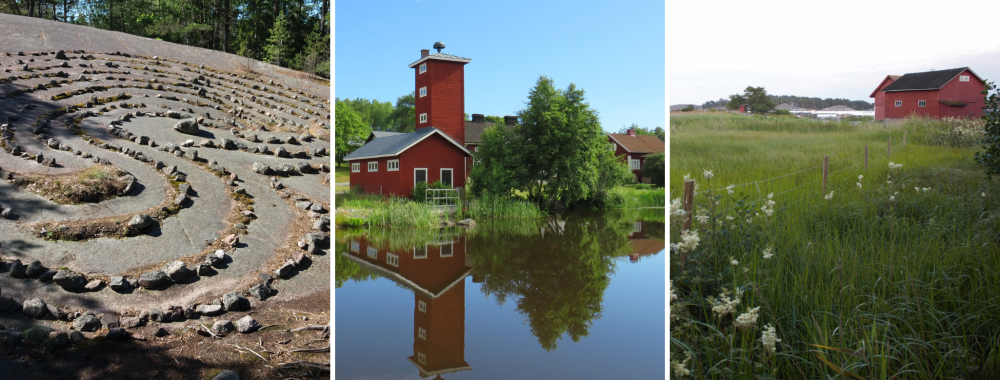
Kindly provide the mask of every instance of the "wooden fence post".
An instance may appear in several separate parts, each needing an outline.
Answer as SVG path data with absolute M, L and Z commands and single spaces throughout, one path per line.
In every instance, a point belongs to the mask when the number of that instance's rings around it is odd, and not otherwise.
M 828 158 L 828 155 L 824 155 L 823 157 L 823 161 L 822 182 L 823 194 L 827 194 L 827 189 L 828 167 L 829 162 Z
M 868 168 L 868 163 L 869 159 L 868 154 L 868 146 L 866 143 L 864 153 L 864 158 L 865 170 L 869 169 Z
M 902 147 L 905 148 L 906 144 L 907 131 L 905 130 L 904 130 L 902 143 Z
M 690 180 L 685 181 L 684 187 L 683 206 L 685 213 L 683 224 L 682 231 L 686 231 L 691 229 L 693 214 L 694 181 Z
M 890 158 L 891 158 L 891 136 L 889 137 L 888 138 L 887 153 L 887 157 Z

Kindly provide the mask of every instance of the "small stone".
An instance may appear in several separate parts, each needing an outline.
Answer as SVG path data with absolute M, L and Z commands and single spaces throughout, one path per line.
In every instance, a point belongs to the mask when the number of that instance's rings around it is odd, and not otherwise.
M 69 319 L 69 314 L 56 306 L 51 304 L 47 304 L 46 306 L 49 313 L 56 319 L 65 321 Z
M 146 289 L 149 289 L 158 285 L 162 283 L 168 279 L 167 275 L 161 271 L 152 271 L 144 273 L 140 276 L 138 281 L 140 286 Z
M 225 293 L 222 299 L 223 301 L 223 305 L 227 311 L 240 311 L 249 309 L 250 305 L 248 300 L 240 294 L 234 291 L 229 292 Z
M 174 129 L 175 130 L 181 133 L 192 135 L 197 135 L 200 130 L 196 120 L 192 118 L 193 119 L 185 119 L 175 124 Z
M 212 380 L 240 380 L 240 377 L 238 373 L 232 370 L 224 370 L 216 375 Z
M 44 317 L 48 313 L 48 309 L 46 305 L 42 300 L 35 298 L 25 300 L 22 305 L 22 311 L 24 314 L 37 319 Z
M 159 327 L 154 334 L 154 336 L 159 337 L 163 337 L 169 335 L 169 332 L 164 329 L 165 328 Z
M 221 335 L 226 335 L 234 331 L 234 327 L 231 321 L 227 320 L 219 320 L 214 323 L 211 329 L 214 334 Z
M 125 329 L 120 327 L 116 327 L 114 328 L 110 328 L 106 336 L 107 340 L 116 341 L 121 340 L 127 334 Z
M 223 309 L 221 305 L 198 305 L 195 310 L 202 315 L 209 316 L 214 316 L 219 315 L 223 313 Z
M 87 284 L 87 279 L 81 274 L 65 270 L 60 270 L 53 278 L 54 282 L 67 290 L 82 290 Z
M 162 309 L 158 308 L 153 308 L 148 311 L 149 316 L 149 319 L 153 321 L 162 323 L 167 321 L 165 317 L 165 314 Z
M 261 283 L 249 289 L 250 295 L 261 300 L 264 300 L 271 295 L 271 288 L 266 284 Z
M 97 317 L 92 314 L 87 313 L 79 317 L 74 320 L 73 325 L 78 331 L 89 332 L 93 332 L 98 330 L 102 327 L 101 321 L 97 319 Z
M 175 261 L 166 265 L 162 271 L 173 282 L 178 283 L 182 281 L 187 278 L 190 274 L 189 270 L 182 261 Z
M 292 274 L 294 270 L 294 263 L 290 261 L 286 261 L 282 266 L 275 270 L 276 275 L 281 278 L 286 278 Z
M 103 283 L 103 281 L 99 279 L 94 279 L 87 283 L 84 288 L 89 291 L 93 291 L 99 288 Z
M 241 333 L 251 333 L 261 328 L 261 324 L 249 315 L 248 315 L 236 321 L 237 330 Z
M 70 341 L 75 343 L 83 340 L 87 338 L 79 331 L 73 331 L 69 333 L 69 337 Z
M 223 239 L 223 242 L 230 246 L 234 246 L 238 244 L 239 243 L 239 239 L 237 235 L 233 234 L 232 234 L 230 235 L 229 235 Z
M 26 277 L 26 267 L 19 259 L 15 259 L 10 265 L 9 274 L 11 277 L 20 278 Z
M 24 269 L 24 274 L 29 277 L 33 277 L 46 271 L 46 269 L 39 260 L 34 260 Z
M 122 276 L 111 276 L 109 284 L 112 290 L 119 291 L 119 292 L 126 291 L 131 288 L 131 284 Z
M 144 324 L 144 320 L 140 317 L 121 317 L 120 323 L 123 328 L 133 328 L 138 327 Z
M 107 314 L 101 318 L 101 322 L 103 326 L 109 329 L 121 327 L 118 317 L 114 314 Z
M 134 228 L 141 230 L 153 224 L 153 220 L 150 216 L 143 214 L 137 214 L 132 217 L 128 223 L 128 226 Z

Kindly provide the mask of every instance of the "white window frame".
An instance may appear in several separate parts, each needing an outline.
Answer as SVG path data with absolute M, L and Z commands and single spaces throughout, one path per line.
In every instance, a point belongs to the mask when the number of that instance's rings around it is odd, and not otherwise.
M 897 107 L 901 107 L 902 105 L 902 101 L 900 100 L 898 100 L 894 102 L 896 108 Z
M 427 305 L 424 301 L 420 300 L 418 300 L 418 306 L 417 304 L 418 311 L 422 312 L 426 312 L 427 306 Z
M 386 258 L 386 263 L 393 266 L 398 268 L 399 266 L 399 256 L 392 253 L 388 253 L 387 251 Z
M 428 119 L 427 113 L 423 113 L 419 115 L 419 119 L 421 124 L 424 123 L 426 123 Z
M 969 82 L 970 80 L 970 76 L 966 75 L 960 75 L 959 78 L 960 82 Z
M 918 103 L 918 107 L 926 107 L 926 100 L 919 100 Z
M 350 251 L 358 253 L 360 250 L 360 244 L 358 241 L 352 240 L 351 242 Z
M 387 171 L 399 171 L 399 160 L 397 159 L 395 160 L 388 160 L 387 163 Z
M 454 242 L 450 242 L 452 243 L 445 244 L 440 246 L 440 250 L 439 255 L 442 258 L 448 258 L 453 257 L 454 253 Z M 446 256 L 445 252 L 444 247 L 449 247 L 448 253 Z
M 630 170 L 641 170 L 641 161 L 638 159 L 629 159 L 629 162 Z
M 420 327 L 418 327 L 418 332 L 417 336 L 421 339 L 426 341 L 427 339 L 426 334 L 426 330 Z
M 428 248 L 425 244 L 422 251 L 422 255 L 418 256 L 418 250 L 419 246 L 415 246 L 413 250 L 414 259 L 427 259 L 428 255 L 427 256 Z
M 377 252 L 378 252 L 376 248 L 369 246 L 367 249 L 367 255 L 369 258 L 377 260 Z
M 378 161 L 369 161 L 368 164 L 368 172 L 378 172 Z
M 424 63 L 419 66 L 419 73 L 421 74 L 427 72 L 427 65 L 428 64 Z
M 617 150 L 617 144 L 613 143 L 609 143 L 609 148 L 608 150 L 613 152 Z
M 428 177 L 429 173 L 428 168 L 414 168 L 414 176 L 413 174 L 414 184 L 413 182 L 414 188 L 417 184 L 417 179 L 416 172 L 419 171 L 424 171 L 425 175 L 425 184 L 429 179 Z
M 358 162 L 354 162 L 356 163 L 351 163 L 351 172 L 354 173 L 359 173 L 360 171 L 360 163 Z
M 421 87 L 419 90 L 419 97 L 425 97 L 427 94 L 427 90 L 426 85 L 425 87 Z
M 641 233 L 642 231 L 642 224 L 641 220 L 636 220 L 633 225 L 633 233 Z
M 454 188 L 455 178 L 454 169 L 452 168 L 440 168 L 439 171 L 439 180 L 443 180 L 443 172 L 447 170 L 451 172 L 451 183 L 449 184 L 450 188 Z
M 426 356 L 422 353 L 418 351 L 417 354 L 418 361 L 422 364 L 426 364 Z

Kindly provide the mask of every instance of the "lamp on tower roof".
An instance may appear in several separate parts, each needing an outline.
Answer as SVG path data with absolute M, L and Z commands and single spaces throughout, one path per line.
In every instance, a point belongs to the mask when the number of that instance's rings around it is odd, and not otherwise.
M 446 48 L 445 47 L 445 44 L 442 42 L 435 42 L 433 46 L 433 48 L 437 50 L 438 53 L 440 53 L 442 49 Z

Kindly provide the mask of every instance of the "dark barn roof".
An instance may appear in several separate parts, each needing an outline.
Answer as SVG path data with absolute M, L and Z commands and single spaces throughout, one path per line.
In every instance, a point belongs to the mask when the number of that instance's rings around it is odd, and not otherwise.
M 483 122 L 465 121 L 465 144 L 478 144 L 482 143 L 482 135 L 487 128 L 497 125 L 490 121 Z M 504 125 L 504 126 L 513 129 L 514 125 Z
M 882 90 L 886 92 L 905 91 L 937 90 L 957 77 L 963 71 L 968 70 L 982 82 L 982 77 L 980 77 L 967 67 L 953 69 L 923 72 L 917 73 L 909 73 L 904 75 Z
M 418 129 L 418 131 L 386 137 L 376 138 L 344 157 L 345 161 L 360 159 L 393 156 L 399 155 L 403 152 L 432 134 L 437 133 L 466 153 L 469 154 L 466 149 L 438 129 L 431 127 Z

